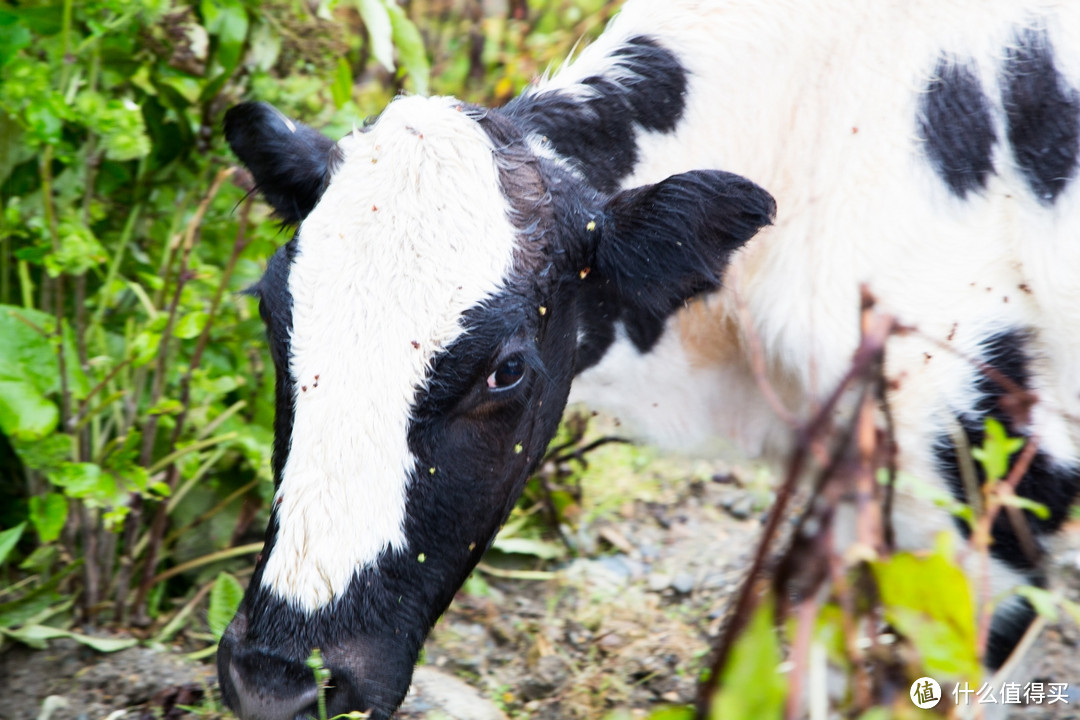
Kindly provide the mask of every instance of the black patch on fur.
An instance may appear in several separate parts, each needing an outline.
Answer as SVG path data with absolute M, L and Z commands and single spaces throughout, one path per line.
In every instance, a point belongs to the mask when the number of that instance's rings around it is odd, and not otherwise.
M 667 318 L 693 296 L 716 289 L 732 253 L 773 220 L 776 209 L 775 201 L 766 191 L 743 177 L 720 171 L 694 171 L 670 177 L 661 182 L 621 192 L 607 203 L 594 265 L 600 281 L 610 282 L 610 296 L 617 298 L 629 337 L 642 352 L 648 352 L 659 338 Z
M 1044 30 L 1026 29 L 1018 33 L 1015 45 L 1006 47 L 1002 80 L 1003 98 L 1007 124 L 1007 136 L 1018 164 L 1036 197 L 1045 205 L 1051 205 L 1076 173 L 1080 143 L 1080 95 L 1056 69 L 1052 49 Z
M 288 284 L 289 275 L 296 251 L 296 238 L 277 250 L 268 263 L 266 271 L 260 281 L 248 291 L 259 298 L 259 311 L 265 325 L 271 354 L 276 372 L 276 403 L 272 465 L 276 488 L 280 483 L 282 470 L 289 452 L 294 418 L 294 384 L 289 373 L 290 337 L 292 329 L 292 299 Z
M 582 99 L 581 94 L 558 90 L 524 94 L 510 103 L 504 111 L 521 121 L 531 131 L 548 139 L 560 155 L 575 160 L 578 168 L 595 187 L 605 192 L 613 192 L 618 188 L 620 180 L 632 172 L 639 156 L 634 135 L 637 128 L 658 132 L 671 132 L 676 128 L 684 112 L 688 75 L 675 54 L 647 36 L 636 36 L 610 54 L 611 69 L 603 74 L 586 78 L 579 84 L 592 91 L 588 97 Z
M 340 156 L 336 143 L 310 127 L 296 121 L 290 129 L 288 119 L 269 104 L 248 102 L 232 107 L 225 115 L 225 136 L 232 150 L 254 177 L 258 190 L 286 224 L 296 224 L 308 215 L 318 201 Z
M 1048 454 L 1040 449 L 1036 454 L 1016 488 L 1018 494 L 1046 506 L 1050 516 L 1043 520 L 1027 510 L 1022 513 L 1037 544 L 1040 536 L 1058 531 L 1067 518 L 1070 507 L 1080 491 L 1080 468 L 1061 466 Z M 971 412 L 958 417 L 970 448 L 982 446 L 985 435 L 984 426 L 987 416 L 999 420 L 1010 436 L 1026 436 L 1025 432 L 1002 407 L 1000 402 L 1006 393 L 995 381 L 981 373 L 975 383 L 975 389 L 980 398 Z M 1022 330 L 1014 329 L 989 337 L 981 343 L 983 360 L 1023 389 L 1030 389 L 1029 359 L 1025 350 L 1029 335 Z M 993 543 L 990 548 L 991 555 L 1018 570 L 1029 571 L 1037 569 L 1039 558 L 1030 557 L 1019 540 L 1008 513 L 1000 511 L 992 527 Z M 935 452 L 940 470 L 953 496 L 962 502 L 968 502 L 955 447 L 950 437 L 943 435 L 936 443 Z M 973 462 L 980 486 L 986 480 L 981 464 Z M 970 532 L 967 524 L 958 519 L 958 526 L 966 538 Z M 1011 457 L 1010 468 L 1019 456 L 1018 452 Z
M 1036 611 L 1027 599 L 1016 594 L 1005 600 L 996 608 L 991 621 L 983 662 L 986 667 L 996 671 L 1006 662 L 1036 617 Z
M 969 192 L 984 190 L 990 174 L 994 172 L 992 152 L 996 139 L 990 105 L 973 70 L 969 67 L 942 57 L 937 64 L 934 75 L 921 97 L 919 131 L 932 166 L 951 191 L 960 198 L 965 198 Z

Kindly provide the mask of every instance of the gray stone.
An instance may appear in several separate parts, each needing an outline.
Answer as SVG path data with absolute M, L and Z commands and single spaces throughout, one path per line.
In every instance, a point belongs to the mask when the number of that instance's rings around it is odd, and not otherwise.
M 692 592 L 695 586 L 695 578 L 691 573 L 685 572 L 681 572 L 676 574 L 671 583 L 671 587 L 681 594 L 688 594 Z

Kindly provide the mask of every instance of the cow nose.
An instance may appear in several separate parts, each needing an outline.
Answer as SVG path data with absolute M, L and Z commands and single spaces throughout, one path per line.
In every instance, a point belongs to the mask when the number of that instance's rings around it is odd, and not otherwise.
M 218 679 L 225 702 L 241 720 L 302 720 L 317 716 L 317 688 L 312 670 L 303 663 L 288 660 L 262 649 L 248 645 L 234 628 L 244 624 L 244 618 L 238 615 L 223 635 L 218 652 Z

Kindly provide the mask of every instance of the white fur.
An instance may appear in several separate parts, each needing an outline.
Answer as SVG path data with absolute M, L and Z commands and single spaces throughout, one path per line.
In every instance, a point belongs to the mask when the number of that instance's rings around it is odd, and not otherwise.
M 1058 68 L 1080 89 L 1080 3 L 1043 0 L 903 0 L 877 2 L 781 0 L 671 1 L 631 0 L 606 33 L 535 93 L 568 88 L 604 70 L 610 51 L 634 35 L 647 34 L 677 54 L 690 72 L 685 116 L 673 134 L 639 132 L 640 163 L 623 185 L 630 188 L 691 169 L 715 167 L 741 174 L 769 189 L 778 202 L 777 220 L 735 257 L 724 290 L 709 300 L 717 318 L 734 321 L 744 342 L 751 333 L 760 340 L 769 378 L 787 407 L 800 418 L 842 378 L 858 341 L 859 285 L 866 282 L 882 309 L 966 355 L 976 355 L 981 340 L 1008 328 L 1033 328 L 1039 336 L 1029 349 L 1039 398 L 1032 429 L 1044 448 L 1066 465 L 1080 458 L 1080 431 L 1061 414 L 1080 415 L 1080 194 L 1076 178 L 1050 208 L 1039 203 L 1016 167 L 998 117 L 995 171 L 985 191 L 956 199 L 932 170 L 918 135 L 919 99 L 943 52 L 974 64 L 987 97 L 1000 108 L 1000 69 L 1017 27 L 1047 26 Z M 614 409 L 626 424 L 657 440 L 672 438 L 673 416 L 682 407 L 695 433 L 674 432 L 680 441 L 721 435 L 737 439 L 750 454 L 783 447 L 787 431 L 755 385 L 746 348 L 720 366 L 707 366 L 670 338 L 680 336 L 677 316 L 655 353 L 637 354 L 623 334 L 604 360 L 577 379 L 571 398 Z M 955 411 L 969 410 L 977 399 L 970 388 L 978 373 L 968 362 L 920 337 L 908 336 L 891 341 L 886 372 L 900 387 L 890 395 L 905 470 L 926 478 L 936 478 L 932 442 Z M 948 516 L 912 511 L 898 534 L 903 545 L 924 545 L 935 531 L 952 527 Z M 1014 577 L 1002 568 L 1001 586 Z
M 300 228 L 296 257 L 289 274 L 293 322 L 289 371 L 296 386 L 295 419 L 290 450 L 276 495 L 278 531 L 261 582 L 278 595 L 310 613 L 342 596 L 357 569 L 373 564 L 382 552 L 406 550 L 403 529 L 407 485 L 415 463 L 406 441 L 411 409 L 434 355 L 461 335 L 461 314 L 497 291 L 511 267 L 515 236 L 501 192 L 489 137 L 448 98 L 403 98 L 392 103 L 369 131 L 351 134 L 339 143 L 345 157 L 319 202 Z

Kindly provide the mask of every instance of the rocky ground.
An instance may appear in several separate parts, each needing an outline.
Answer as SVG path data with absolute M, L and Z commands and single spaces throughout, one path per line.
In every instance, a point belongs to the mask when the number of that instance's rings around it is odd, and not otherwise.
M 626 717 L 644 717 L 647 708 L 690 701 L 708 650 L 708 639 L 717 632 L 727 602 L 745 570 L 769 495 L 762 482 L 736 483 L 725 467 L 674 465 L 639 455 L 603 467 L 587 484 L 579 532 L 570 539 L 579 546 L 579 557 L 556 565 L 550 579 L 513 579 L 523 565 L 512 558 L 490 558 L 431 634 L 413 689 L 398 717 L 408 720 L 495 720 L 508 717 L 547 720 L 603 719 L 614 709 L 626 709 Z M 202 717 L 222 717 L 213 697 L 213 665 L 182 660 L 174 653 L 135 648 L 103 656 L 71 641 L 54 641 L 44 652 L 12 647 L 0 654 L 0 720 L 85 720 L 188 717 L 180 706 L 197 708 Z M 1049 624 L 1031 651 L 1035 677 L 1071 684 L 1071 704 L 1015 709 L 1011 717 L 1033 720 L 1080 719 L 1080 630 L 1066 620 Z M 1056 574 L 1072 599 L 1080 599 L 1080 528 L 1074 522 L 1056 554 Z M 742 468 L 736 474 L 745 477 L 754 473 Z

